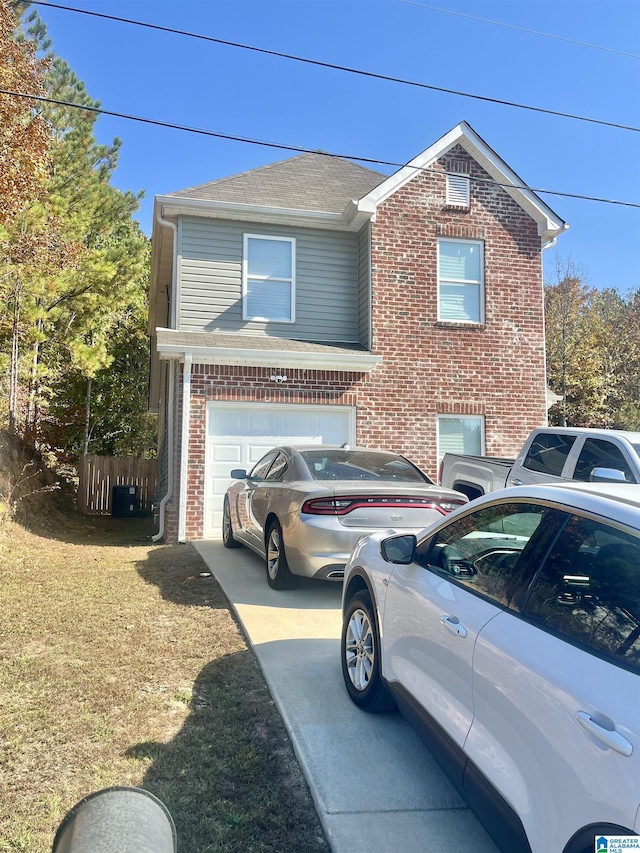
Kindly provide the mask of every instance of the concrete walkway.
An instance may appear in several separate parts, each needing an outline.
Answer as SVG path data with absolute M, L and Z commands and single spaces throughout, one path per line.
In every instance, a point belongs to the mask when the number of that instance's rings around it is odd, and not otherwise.
M 341 584 L 303 580 L 298 590 L 277 592 L 267 586 L 263 561 L 247 549 L 226 550 L 220 540 L 193 543 L 224 590 L 246 632 L 289 733 L 307 780 L 333 853 L 419 853 L 439 850 L 454 853 L 497 853 L 497 849 L 437 765 L 433 758 L 400 714 L 369 715 L 356 708 L 349 699 L 343 684 L 340 662 Z

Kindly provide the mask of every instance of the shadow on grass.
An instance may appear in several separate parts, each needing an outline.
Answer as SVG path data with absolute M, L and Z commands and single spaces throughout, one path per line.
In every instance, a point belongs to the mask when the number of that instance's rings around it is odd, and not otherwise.
M 150 549 L 146 559 L 142 562 L 137 563 L 136 568 L 139 574 L 146 582 L 157 586 L 163 598 L 168 601 L 184 606 L 204 606 L 222 609 L 229 609 L 229 603 L 218 583 L 209 571 L 206 565 L 191 544 L 164 546 Z
M 138 545 L 145 543 L 151 544 L 151 539 L 157 530 L 150 515 L 119 518 L 107 515 L 93 516 L 81 514 L 69 501 L 56 500 L 57 496 L 35 494 L 27 497 L 21 501 L 16 510 L 16 521 L 28 531 L 37 536 L 75 545 L 103 545 L 112 547 Z
M 272 853 L 328 853 L 329 847 L 324 837 L 307 785 L 296 759 L 284 725 L 274 705 L 253 654 L 247 650 L 223 656 L 205 666 L 194 683 L 189 716 L 180 731 L 169 743 L 145 742 L 131 747 L 127 755 L 151 763 L 141 784 L 164 802 L 175 821 L 178 838 L 178 853 Z
M 208 642 L 219 655 L 202 669 L 193 684 L 188 716 L 178 733 L 167 743 L 145 742 L 131 746 L 127 755 L 149 764 L 141 786 L 158 796 L 172 813 L 178 836 L 178 853 L 330 853 L 313 801 L 283 722 L 269 692 L 253 652 L 243 648 L 242 631 L 221 588 L 194 547 L 190 544 L 150 548 L 145 559 L 135 565 L 141 579 L 156 586 L 165 600 L 184 607 L 208 607 L 218 612 L 211 619 L 209 640 L 199 634 L 195 642 Z

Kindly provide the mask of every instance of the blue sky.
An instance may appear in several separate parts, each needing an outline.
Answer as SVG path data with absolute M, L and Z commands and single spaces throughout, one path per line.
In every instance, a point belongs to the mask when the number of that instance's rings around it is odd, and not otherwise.
M 531 187 L 640 203 L 640 133 L 357 76 L 39 5 L 57 54 L 63 57 L 105 109 L 262 140 L 402 163 L 411 159 L 464 119 Z M 636 0 L 476 0 L 472 2 L 414 0 L 74 0 L 66 0 L 71 6 L 166 26 L 428 84 L 640 128 L 640 2 Z M 102 116 L 96 130 L 102 142 L 119 135 L 124 144 L 114 182 L 119 188 L 146 191 L 139 215 L 143 229 L 151 234 L 153 195 L 168 193 L 293 156 L 286 152 L 225 140 L 214 139 Z M 586 282 L 597 288 L 615 286 L 623 292 L 640 287 L 640 209 L 543 194 L 542 199 L 571 226 L 544 255 L 546 280 L 554 280 L 555 265 L 570 260 L 586 273 Z M 508 24 L 509 28 L 479 21 L 472 17 Z M 522 30 L 553 34 L 554 39 Z M 603 50 L 563 40 L 609 48 Z M 370 166 L 388 174 L 394 169 Z

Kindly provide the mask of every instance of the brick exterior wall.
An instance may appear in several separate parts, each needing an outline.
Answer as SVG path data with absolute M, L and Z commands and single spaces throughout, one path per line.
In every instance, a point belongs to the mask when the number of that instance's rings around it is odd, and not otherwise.
M 196 364 L 192 366 L 191 387 L 190 428 L 186 533 L 187 539 L 199 539 L 203 537 L 206 451 L 206 411 L 208 402 L 215 401 L 247 402 L 268 404 L 339 405 L 356 407 L 358 403 L 358 391 L 363 381 L 363 375 L 358 373 L 283 369 L 288 378 L 286 387 L 274 384 L 270 378 L 274 371 L 278 372 L 277 364 L 269 368 L 247 367 L 229 367 L 212 365 Z
M 357 444 L 400 451 L 437 479 L 436 419 L 438 414 L 479 414 L 484 416 L 487 455 L 514 456 L 531 430 L 546 423 L 546 389 L 541 251 L 536 223 L 503 191 L 461 147 L 455 148 L 428 170 L 418 175 L 379 206 L 371 230 L 372 296 L 372 351 L 385 359 L 371 374 L 286 369 L 287 386 L 274 385 L 269 378 L 278 365 L 267 368 L 231 367 L 195 364 L 192 369 L 186 538 L 195 540 L 203 536 L 205 475 L 206 403 L 212 401 L 317 404 L 356 406 Z M 484 241 L 485 323 L 473 326 L 437 321 L 437 238 L 443 236 Z M 447 171 L 470 174 L 472 199 L 468 210 L 445 207 L 445 176 Z M 176 539 L 179 472 L 166 519 L 167 539 Z M 176 442 L 179 450 L 182 379 L 177 396 Z
M 514 456 L 531 430 L 546 423 L 546 387 L 541 249 L 536 224 L 459 145 L 428 170 L 417 176 L 378 207 L 371 238 L 373 352 L 384 356 L 384 363 L 376 369 L 360 395 L 358 411 L 358 438 L 363 444 L 400 450 L 435 477 L 437 473 L 436 420 L 438 414 L 484 414 L 487 455 Z M 485 324 L 473 326 L 437 321 L 437 237 L 457 237 L 484 241 Z M 447 170 L 471 175 L 471 204 L 468 210 L 445 207 L 445 177 Z

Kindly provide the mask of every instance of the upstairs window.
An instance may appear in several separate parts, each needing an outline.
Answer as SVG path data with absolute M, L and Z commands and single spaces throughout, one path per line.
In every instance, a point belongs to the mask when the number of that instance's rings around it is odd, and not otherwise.
M 464 208 L 469 208 L 470 204 L 470 177 L 458 174 L 446 174 L 446 205 Z
M 252 320 L 293 323 L 295 318 L 295 240 L 290 238 L 270 237 L 244 234 L 243 272 L 243 320 Z
M 483 244 L 479 241 L 463 241 L 441 238 L 438 242 L 438 320 L 468 323 L 480 323 L 484 322 Z

